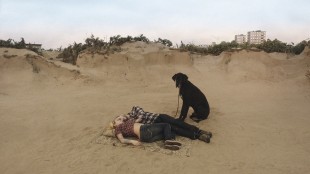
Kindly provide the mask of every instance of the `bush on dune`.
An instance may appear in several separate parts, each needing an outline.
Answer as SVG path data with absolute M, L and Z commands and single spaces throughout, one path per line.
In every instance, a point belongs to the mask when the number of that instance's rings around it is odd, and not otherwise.
M 150 40 L 142 34 L 141 35 L 134 37 L 131 36 L 123 37 L 120 35 L 118 35 L 110 37 L 110 41 L 108 42 L 105 41 L 93 35 L 90 37 L 86 39 L 84 44 L 80 43 L 74 43 L 73 45 L 69 45 L 68 47 L 63 49 L 63 52 L 58 55 L 57 58 L 63 58 L 64 63 L 65 62 L 70 63 L 75 65 L 78 56 L 83 50 L 88 51 L 94 54 L 94 53 L 107 54 L 119 51 L 121 50 L 120 46 L 125 43 L 128 42 L 141 41 L 147 43 L 151 42 L 150 41 Z M 161 39 L 159 38 L 156 42 L 161 43 L 167 46 L 172 46 L 172 42 L 166 39 Z
M 26 47 L 26 43 L 23 37 L 22 39 L 21 37 L 21 41 L 17 42 L 12 39 L 5 40 L 1 40 L 0 38 L 0 47 L 12 48 L 21 49 L 27 49 L 32 51 L 40 55 L 42 55 L 42 53 L 36 48 L 29 46 L 30 47 Z
M 71 63 L 75 65 L 76 63 L 77 58 L 80 52 L 86 49 L 86 45 L 84 43 L 84 45 L 80 43 L 79 44 L 75 43 L 73 45 L 69 45 L 68 47 L 63 49 L 62 53 L 61 53 L 56 57 L 59 58 L 59 57 L 63 58 L 63 61 L 67 63 Z
M 224 41 L 219 44 L 212 45 L 207 47 L 203 47 L 203 48 L 193 44 L 187 44 L 185 45 L 182 41 L 180 47 L 180 51 L 187 51 L 194 52 L 202 54 L 205 54 L 218 55 L 225 51 L 232 51 L 236 49 L 240 49 L 253 50 L 253 48 L 264 51 L 268 53 L 276 52 L 283 53 L 288 53 L 297 55 L 301 53 L 303 53 L 302 52 L 306 46 L 310 46 L 310 41 L 303 41 L 294 46 L 294 43 L 288 44 L 283 42 L 276 39 L 272 41 L 269 38 L 268 40 L 264 42 L 261 44 L 250 44 L 246 43 L 242 44 L 238 44 L 234 41 L 230 42 L 224 42 Z
M 185 44 L 181 41 L 180 47 L 178 49 L 181 51 L 188 51 L 190 52 L 208 55 L 208 54 L 215 55 L 219 55 L 225 51 L 231 51 L 243 49 L 248 50 L 253 50 L 253 48 L 264 51 L 268 53 L 276 52 L 293 54 L 297 55 L 301 53 L 306 46 L 310 46 L 310 41 L 303 41 L 295 45 L 294 43 L 288 44 L 283 42 L 276 39 L 273 40 L 267 39 L 267 41 L 257 45 L 245 43 L 243 44 L 237 44 L 235 41 L 227 42 L 224 41 L 219 44 L 215 44 L 210 46 L 204 47 L 198 46 L 194 44 Z M 74 43 L 63 49 L 60 48 L 59 51 L 64 50 L 56 58 L 62 58 L 64 62 L 70 63 L 75 65 L 78 56 L 83 50 L 88 51 L 92 53 L 108 54 L 116 52 L 121 51 L 121 45 L 127 42 L 141 41 L 147 43 L 151 42 L 147 37 L 142 34 L 135 37 L 129 36 L 123 37 L 120 35 L 112 36 L 108 42 L 101 39 L 92 35 L 88 38 L 85 39 L 85 43 Z M 0 47 L 19 48 L 17 49 L 26 48 L 26 46 L 24 38 L 21 38 L 21 42 L 17 42 L 12 39 L 4 40 L 0 40 Z M 159 43 L 169 47 L 173 45 L 171 41 L 167 39 L 158 38 L 158 40 L 154 40 L 155 43 Z M 39 54 L 41 54 L 34 48 L 27 48 Z

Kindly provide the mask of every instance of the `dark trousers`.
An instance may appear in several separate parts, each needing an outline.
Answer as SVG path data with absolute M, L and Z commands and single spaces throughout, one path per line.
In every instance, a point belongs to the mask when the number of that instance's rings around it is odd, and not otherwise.
M 194 140 L 198 138 L 199 136 L 200 129 L 197 127 L 184 122 L 178 119 L 174 119 L 174 118 L 168 115 L 164 114 L 158 114 L 160 115 L 156 118 L 154 123 L 167 123 L 171 125 L 171 129 L 175 134 L 192 139 Z
M 160 140 L 168 140 L 175 139 L 175 135 L 171 130 L 171 126 L 167 123 L 153 123 L 155 124 L 143 125 L 140 128 L 140 140 L 143 142 L 152 142 Z

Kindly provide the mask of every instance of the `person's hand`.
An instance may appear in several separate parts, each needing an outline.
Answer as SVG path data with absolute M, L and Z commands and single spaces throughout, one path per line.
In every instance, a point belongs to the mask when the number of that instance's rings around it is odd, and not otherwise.
M 142 119 L 140 118 L 138 119 L 137 120 L 136 118 L 135 123 L 141 123 L 142 121 Z
M 138 119 L 142 119 L 143 115 L 140 115 L 136 118 Z
M 133 140 L 132 143 L 133 145 L 137 146 L 141 145 L 141 142 L 136 140 Z
M 135 121 L 135 123 L 141 123 L 142 121 L 142 115 L 137 116 L 137 119 Z
M 128 119 L 131 117 L 129 116 L 131 115 L 127 114 L 124 116 Z

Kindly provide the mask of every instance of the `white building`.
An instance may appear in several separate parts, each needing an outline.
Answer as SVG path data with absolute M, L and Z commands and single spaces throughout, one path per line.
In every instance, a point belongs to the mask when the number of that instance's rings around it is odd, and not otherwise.
M 235 41 L 239 44 L 244 44 L 246 41 L 246 35 L 242 34 L 238 34 L 240 35 L 235 35 Z
M 210 45 L 202 44 L 200 45 L 198 45 L 198 47 L 203 48 L 208 48 L 209 46 Z
M 249 31 L 247 34 L 247 42 L 250 44 L 260 44 L 264 42 L 265 40 L 266 42 L 266 31 L 256 30 L 258 31 Z
M 25 44 L 26 48 L 31 49 L 29 48 L 34 48 L 38 50 L 40 53 L 42 50 L 41 46 L 42 48 L 42 44 L 34 44 L 28 43 L 30 44 Z

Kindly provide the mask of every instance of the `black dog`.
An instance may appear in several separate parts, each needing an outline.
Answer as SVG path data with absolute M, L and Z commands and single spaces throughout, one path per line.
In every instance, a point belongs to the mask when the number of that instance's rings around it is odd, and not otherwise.
M 190 117 L 193 121 L 198 122 L 207 118 L 210 112 L 210 108 L 207 100 L 204 94 L 194 85 L 189 81 L 187 75 L 186 75 L 182 73 L 176 73 L 172 78 L 175 82 L 176 83 L 176 87 L 179 88 L 179 94 L 183 100 L 183 103 L 181 111 L 179 118 L 180 119 L 184 121 L 187 116 L 188 111 L 190 106 L 193 108 L 194 112 Z

